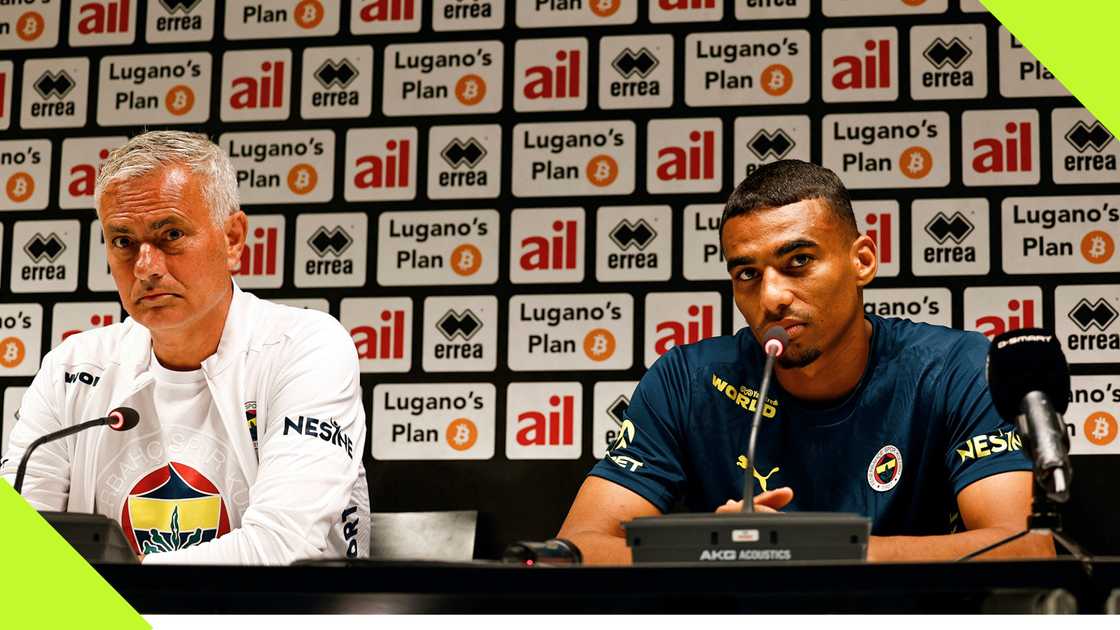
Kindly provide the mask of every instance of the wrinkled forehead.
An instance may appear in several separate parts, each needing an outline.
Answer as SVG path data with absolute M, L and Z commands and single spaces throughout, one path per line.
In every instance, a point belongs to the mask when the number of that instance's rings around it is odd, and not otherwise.
M 185 166 L 175 164 L 160 167 L 150 172 L 118 180 L 107 185 L 100 199 L 99 212 L 104 216 L 111 215 L 122 210 L 135 209 L 139 206 L 158 206 L 166 204 L 180 204 L 186 199 L 200 192 L 198 177 Z

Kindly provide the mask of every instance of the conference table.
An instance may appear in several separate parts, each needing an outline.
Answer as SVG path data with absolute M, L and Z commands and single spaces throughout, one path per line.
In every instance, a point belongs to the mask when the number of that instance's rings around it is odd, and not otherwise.
M 1097 558 L 1087 562 L 1061 557 L 1047 561 L 974 561 L 966 563 L 929 563 L 775 562 L 746 565 L 642 565 L 629 567 L 525 566 L 485 561 L 462 563 L 378 561 L 313 563 L 282 567 L 95 565 L 96 570 L 142 614 L 254 613 L 647 613 L 896 613 L 1065 612 L 1100 613 L 1120 607 L 1120 557 Z

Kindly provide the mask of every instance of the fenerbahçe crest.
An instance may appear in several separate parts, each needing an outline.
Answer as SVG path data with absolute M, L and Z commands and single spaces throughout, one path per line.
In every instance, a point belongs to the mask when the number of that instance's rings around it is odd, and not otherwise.
M 879 492 L 885 492 L 896 486 L 901 478 L 903 466 L 902 456 L 898 448 L 893 445 L 887 445 L 880 449 L 872 459 L 867 472 L 867 479 L 871 488 Z
M 146 554 L 179 550 L 212 540 L 230 532 L 230 523 L 226 505 L 215 485 L 198 471 L 182 463 L 172 462 L 147 474 L 136 483 L 125 499 L 120 521 L 127 538 L 135 552 Z

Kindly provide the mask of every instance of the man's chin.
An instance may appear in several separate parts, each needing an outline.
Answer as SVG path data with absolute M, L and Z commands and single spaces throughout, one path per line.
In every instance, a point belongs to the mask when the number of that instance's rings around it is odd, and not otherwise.
M 785 369 L 797 369 L 807 367 L 818 359 L 822 354 L 819 349 L 813 348 L 797 351 L 790 348 L 781 356 L 777 360 L 778 364 Z

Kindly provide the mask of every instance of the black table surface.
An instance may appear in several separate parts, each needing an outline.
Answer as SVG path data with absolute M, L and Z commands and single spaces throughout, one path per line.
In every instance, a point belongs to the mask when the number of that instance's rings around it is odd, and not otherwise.
M 403 562 L 339 562 L 279 567 L 95 565 L 100 574 L 142 614 L 223 613 L 646 613 L 850 613 L 867 612 L 934 613 L 1030 612 L 1061 588 L 1075 599 L 1078 612 L 1103 613 L 1106 599 L 1120 586 L 1120 558 L 1098 558 L 1086 563 L 1060 558 L 1046 561 L 1005 561 L 913 564 L 890 563 L 793 562 L 711 566 L 642 565 L 631 567 L 524 567 L 487 562 L 457 563 Z

